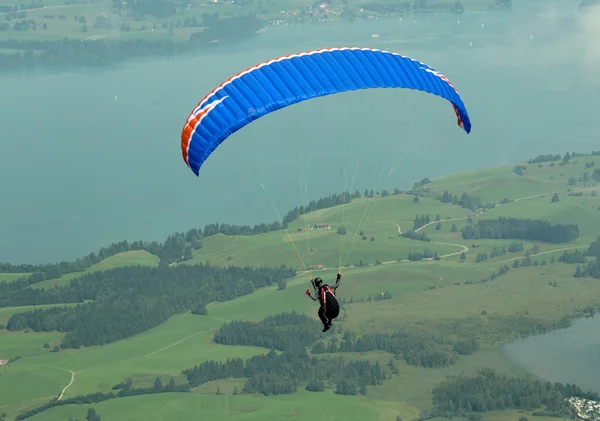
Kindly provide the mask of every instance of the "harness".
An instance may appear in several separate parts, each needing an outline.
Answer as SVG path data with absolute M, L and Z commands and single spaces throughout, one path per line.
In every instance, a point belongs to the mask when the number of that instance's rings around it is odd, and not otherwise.
M 320 291 L 321 305 L 324 312 L 326 311 L 326 305 L 327 301 L 326 296 L 327 292 L 331 293 L 332 296 L 337 303 L 337 299 L 335 293 L 328 285 L 323 285 L 325 286 L 320 287 Z

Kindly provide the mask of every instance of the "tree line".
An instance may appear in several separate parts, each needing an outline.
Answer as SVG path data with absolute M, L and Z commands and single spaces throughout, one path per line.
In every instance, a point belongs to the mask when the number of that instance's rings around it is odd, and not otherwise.
M 224 345 L 231 345 L 254 346 L 283 351 L 290 349 L 296 349 L 305 348 L 314 343 L 321 333 L 316 329 L 314 320 L 307 316 L 293 312 L 283 313 L 268 317 L 260 322 L 238 321 L 231 322 L 221 327 L 214 336 L 214 342 Z
M 277 354 L 273 349 L 266 355 L 255 356 L 244 361 L 240 358 L 230 359 L 224 362 L 207 361 L 188 369 L 182 371 L 192 387 L 200 385 L 217 379 L 238 378 L 247 378 L 242 393 L 258 393 L 268 396 L 294 393 L 301 387 L 314 392 L 323 392 L 327 386 L 336 388 L 336 394 L 354 395 L 361 391 L 366 394 L 366 386 L 382 384 L 385 377 L 385 371 L 377 361 L 373 364 L 365 360 L 355 360 L 347 361 L 343 358 L 325 358 L 309 357 L 304 350 L 287 350 L 281 354 Z
M 581 266 L 577 266 L 577 268 L 573 276 L 577 278 L 582 277 L 590 277 L 600 279 L 600 235 L 595 241 L 591 243 L 586 252 L 585 255 L 593 258 L 584 269 L 581 269 Z M 579 263 L 585 263 L 585 259 L 583 262 L 576 262 Z
M 130 244 L 126 241 L 122 241 L 100 249 L 97 253 L 93 252 L 72 262 L 63 262 L 52 264 L 41 264 L 37 265 L 29 264 L 13 264 L 0 262 L 0 273 L 33 273 L 32 277 L 25 286 L 45 280 L 57 278 L 65 274 L 82 271 L 93 264 L 97 263 L 113 255 L 126 251 L 143 249 L 143 242 L 134 242 Z
M 534 415 L 575 418 L 575 414 L 566 400 L 569 397 L 576 397 L 599 400 L 600 396 L 594 392 L 585 392 L 576 385 L 558 383 L 544 382 L 527 377 L 511 377 L 499 374 L 489 368 L 484 368 L 470 374 L 462 374 L 451 376 L 434 387 L 432 391 L 434 408 L 431 415 L 450 418 L 454 415 L 462 415 L 473 412 L 483 412 L 508 409 L 535 410 Z
M 561 156 L 558 154 L 541 154 L 536 157 L 528 160 L 529 165 L 530 164 L 535 163 L 540 163 L 557 161 L 561 160 Z
M 318 341 L 312 346 L 311 353 L 316 354 L 329 354 L 339 352 L 357 352 L 384 351 L 393 354 L 396 359 L 402 359 L 411 365 L 429 368 L 443 367 L 455 364 L 460 355 L 466 355 L 474 353 L 479 347 L 478 341 L 473 336 L 466 336 L 461 338 L 451 335 L 433 334 L 407 329 L 401 329 L 393 333 L 373 333 L 362 335 L 354 335 L 345 331 L 341 342 L 332 341 L 327 345 L 322 341 Z
M 473 211 L 479 208 L 485 207 L 488 208 L 494 207 L 493 203 L 485 206 L 482 205 L 481 199 L 470 195 L 466 192 L 462 193 L 460 197 L 454 193 L 454 195 L 447 190 L 445 190 L 443 194 L 439 197 L 440 202 L 445 203 L 451 203 Z
M 477 224 L 468 224 L 462 230 L 462 235 L 463 239 L 478 239 L 483 238 L 506 239 L 516 239 L 536 241 L 542 241 L 550 243 L 562 243 L 572 241 L 579 237 L 579 229 L 577 225 L 573 224 L 566 225 L 560 224 L 554 225 L 547 221 L 539 220 L 501 217 L 496 219 L 480 219 Z
M 215 333 L 214 340 L 218 344 L 266 347 L 282 351 L 293 349 L 303 349 L 312 345 L 312 354 L 347 352 L 385 351 L 392 353 L 395 357 L 404 359 L 408 364 L 425 367 L 442 367 L 455 363 L 459 355 L 471 354 L 477 350 L 479 346 L 475 338 L 467 335 L 457 337 L 450 335 L 436 335 L 405 329 L 400 329 L 393 333 L 385 334 L 368 334 L 357 336 L 346 332 L 339 344 L 332 342 L 327 346 L 321 341 L 316 340 L 321 336 L 314 320 L 307 316 L 292 312 L 272 316 L 260 322 L 240 321 L 231 322 L 223 326 Z
M 213 301 L 225 301 L 249 294 L 257 289 L 275 284 L 280 280 L 295 276 L 295 271 L 286 267 L 272 268 L 230 267 L 224 268 L 200 264 L 187 266 L 165 267 L 126 267 L 91 273 L 75 279 L 65 286 L 57 286 L 49 290 L 29 288 L 14 292 L 0 302 L 1 306 L 16 306 L 69 303 L 81 303 L 74 306 L 54 307 L 15 314 L 8 319 L 7 330 L 22 330 L 27 328 L 37 331 L 57 331 L 66 332 L 60 347 L 67 348 L 105 344 L 143 332 L 156 326 L 176 314 L 188 311 L 198 314 L 206 314 L 206 304 Z

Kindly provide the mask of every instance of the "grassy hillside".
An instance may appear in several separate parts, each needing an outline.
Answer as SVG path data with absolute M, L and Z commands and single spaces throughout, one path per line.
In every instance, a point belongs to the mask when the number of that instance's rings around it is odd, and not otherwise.
M 51 288 L 56 285 L 64 285 L 68 284 L 70 280 L 82 276 L 83 274 L 111 269 L 121 267 L 141 265 L 146 266 L 157 266 L 160 261 L 158 257 L 144 250 L 133 250 L 131 251 L 123 252 L 109 257 L 96 264 L 92 265 L 82 272 L 69 273 L 58 278 L 45 281 L 31 285 L 32 288 Z
M 297 250 L 306 266 L 319 265 L 330 267 L 360 264 L 360 260 L 373 264 L 377 260 L 384 262 L 406 259 L 409 252 L 420 251 L 427 247 L 441 256 L 461 250 L 460 246 L 444 244 L 417 242 L 402 237 L 398 234 L 412 229 L 416 213 L 431 214 L 433 219 L 439 212 L 441 219 L 466 220 L 469 210 L 448 204 L 442 204 L 432 199 L 425 199 L 417 204 L 412 203 L 413 196 L 402 195 L 373 199 L 357 199 L 346 205 L 312 212 L 291 223 L 286 233 L 282 230 L 256 236 L 228 236 L 218 235 L 204 240 L 202 249 L 193 251 L 194 258 L 185 264 L 208 261 L 212 264 L 230 265 L 273 265 L 284 264 L 303 269 L 295 250 Z M 296 231 L 315 224 L 329 224 L 332 229 L 319 229 L 301 232 Z M 342 236 L 336 232 L 342 225 L 346 227 L 347 234 Z M 361 230 L 366 239 L 362 239 Z
M 448 190 L 457 195 L 467 192 L 486 201 L 510 200 L 478 216 L 474 219 L 504 216 L 545 219 L 553 223 L 578 224 L 581 238 L 563 245 L 524 241 L 524 250 L 475 263 L 475 255 L 508 245 L 514 240 L 486 240 L 468 241 L 450 229 L 455 223 L 460 230 L 472 212 L 456 205 L 442 203 L 434 197 L 422 197 L 418 204 L 408 195 L 356 200 L 345 206 L 319 210 L 293 222 L 287 230 L 254 236 L 215 236 L 202 239 L 203 245 L 185 265 L 208 260 L 215 265 L 239 265 L 288 264 L 302 269 L 294 245 L 306 265 L 324 264 L 327 269 L 315 273 L 332 283 L 341 257 L 343 277 L 339 296 L 347 302 L 336 325 L 353 332 L 390 332 L 401 326 L 421 329 L 429 333 L 466 331 L 476 334 L 482 346 L 474 355 L 461 356 L 456 364 L 440 368 L 421 368 L 398 361 L 399 372 L 379 386 L 369 386 L 367 396 L 341 396 L 328 389 L 325 396 L 303 391 L 283 396 L 231 395 L 234 385 L 241 389 L 244 379 L 212 381 L 194 389 L 192 393 L 170 393 L 114 399 L 94 406 L 103 419 L 146 420 L 186 419 L 201 415 L 225 420 L 304 419 L 357 420 L 414 420 L 422 409 L 432 409 L 431 388 L 447 375 L 489 366 L 504 373 L 523 374 L 523 370 L 505 358 L 498 345 L 516 336 L 519 316 L 546 323 L 577 314 L 585 307 L 600 305 L 600 284 L 592 278 L 572 278 L 576 265 L 549 262 L 567 249 L 584 248 L 600 233 L 600 199 L 592 193 L 598 190 L 596 186 L 569 185 L 569 177 L 581 176 L 591 158 L 577 158 L 564 167 L 529 164 L 521 177 L 511 167 L 489 169 L 441 178 L 420 189 L 430 195 Z M 316 317 L 316 305 L 302 294 L 308 285 L 308 274 L 301 274 L 288 281 L 285 291 L 271 285 L 234 300 L 209 304 L 207 316 L 181 314 L 142 334 L 103 346 L 53 351 L 64 334 L 0 331 L 0 359 L 22 357 L 0 368 L 0 411 L 11 417 L 56 397 L 70 398 L 80 394 L 111 391 L 112 386 L 132 377 L 135 387 L 149 387 L 157 376 L 172 376 L 179 382 L 185 380 L 180 371 L 207 360 L 223 360 L 234 357 L 245 358 L 268 351 L 264 348 L 217 345 L 212 340 L 215 330 L 231 320 L 259 320 L 276 313 L 294 311 Z M 159 259 L 145 251 L 121 253 L 88 268 L 86 272 L 130 265 L 156 265 Z M 432 239 L 431 243 L 399 237 L 399 233 L 411 229 L 416 214 L 441 215 L 440 231 L 435 222 L 420 229 Z M 89 405 L 57 407 L 35 416 L 30 420 L 84 419 Z M 541 250 L 531 258 L 546 265 L 515 268 L 493 280 L 488 279 L 501 266 L 521 259 L 535 243 Z M 426 246 L 441 256 L 439 261 L 406 262 L 407 253 L 422 251 Z M 510 410 L 484 413 L 484 421 L 512 421 L 525 414 Z M 391 356 L 384 352 L 338 354 L 350 358 L 363 358 L 387 364 Z M 46 288 L 67 283 L 81 272 L 33 286 Z M 0 325 L 13 314 L 31 308 L 0 308 Z M 320 223 L 331 224 L 331 228 L 298 233 L 298 228 Z M 383 292 L 391 293 L 391 299 L 377 301 L 369 299 Z M 585 192 L 583 196 L 569 196 L 566 189 L 578 189 Z M 345 237 L 336 233 L 342 224 L 348 229 Z M 553 192 L 559 192 L 560 202 L 550 203 Z M 460 260 L 460 253 L 466 249 L 466 261 Z M 354 235 L 362 230 L 367 239 Z M 214 395 L 218 386 L 224 395 Z M 365 266 L 351 267 L 363 260 Z
M 347 205 L 316 211 L 302 216 L 290 225 L 287 232 L 278 231 L 256 236 L 214 236 L 203 240 L 203 249 L 193 251 L 194 258 L 185 263 L 191 264 L 208 261 L 212 264 L 229 265 L 274 265 L 282 263 L 303 269 L 298 253 L 305 266 L 322 265 L 329 268 L 358 264 L 362 259 L 364 263 L 387 262 L 407 258 L 408 253 L 422 251 L 426 246 L 441 256 L 457 260 L 462 247 L 472 247 L 473 241 L 464 241 L 459 233 L 450 233 L 453 224 L 461 228 L 473 212 L 456 205 L 440 202 L 437 198 L 447 190 L 456 195 L 467 193 L 481 199 L 482 203 L 494 202 L 498 205 L 474 219 L 488 219 L 504 217 L 542 219 L 557 224 L 578 224 L 580 231 L 579 239 L 562 247 L 537 242 L 542 252 L 578 246 L 587 246 L 600 232 L 600 187 L 590 182 L 578 181 L 586 172 L 590 177 L 594 168 L 585 168 L 586 164 L 600 162 L 599 157 L 575 157 L 565 166 L 545 164 L 524 164 L 523 175 L 516 175 L 513 166 L 472 171 L 441 178 L 415 190 L 432 197 L 422 197 L 418 203 L 413 202 L 414 196 L 406 195 L 356 199 Z M 432 223 L 420 230 L 432 239 L 431 243 L 409 240 L 398 235 L 412 229 L 416 214 L 430 215 Z M 507 245 L 511 241 L 482 240 L 476 242 L 483 247 L 476 252 L 490 251 L 495 246 Z M 298 230 L 316 224 L 330 224 L 331 228 L 298 232 Z M 441 229 L 436 231 L 435 215 L 441 218 Z M 339 235 L 336 230 L 344 225 L 348 235 Z M 553 193 L 559 194 L 559 202 L 551 203 Z M 531 247 L 534 243 L 526 242 L 526 247 Z M 366 239 L 359 235 L 362 230 Z
M 574 185 L 569 185 L 569 178 L 582 176 L 586 172 L 591 176 L 594 170 L 600 163 L 600 156 L 578 156 L 570 160 L 568 164 L 560 166 L 561 161 L 538 163 L 532 163 L 524 162 L 502 167 L 485 169 L 477 169 L 461 173 L 439 177 L 418 190 L 441 194 L 446 190 L 456 194 L 466 192 L 480 198 L 485 202 L 490 201 L 498 203 L 503 199 L 508 198 L 513 200 L 526 198 L 536 195 L 546 195 L 551 192 L 564 191 L 568 188 L 579 189 L 583 188 L 586 183 L 579 181 Z M 526 167 L 523 171 L 523 176 L 514 172 L 515 165 L 521 165 Z M 585 169 L 585 165 L 592 162 L 596 163 L 594 167 Z

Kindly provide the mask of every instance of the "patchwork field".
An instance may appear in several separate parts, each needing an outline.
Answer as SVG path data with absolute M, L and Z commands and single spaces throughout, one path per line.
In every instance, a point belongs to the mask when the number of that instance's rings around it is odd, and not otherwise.
M 519 335 L 520 317 L 526 316 L 542 323 L 552 323 L 566 316 L 580 315 L 583 308 L 600 305 L 600 285 L 595 278 L 573 278 L 576 265 L 550 261 L 566 251 L 583 250 L 600 234 L 600 201 L 595 183 L 568 180 L 582 175 L 593 158 L 576 157 L 567 166 L 527 164 L 524 177 L 514 173 L 512 167 L 490 169 L 444 177 L 425 185 L 418 204 L 412 195 L 396 195 L 383 198 L 360 198 L 346 205 L 311 212 L 291 223 L 287 230 L 252 236 L 217 235 L 202 239 L 202 245 L 184 265 L 208 261 L 213 265 L 291 265 L 299 270 L 282 291 L 276 284 L 228 301 L 210 303 L 206 315 L 180 314 L 141 334 L 105 345 L 70 349 L 58 348 L 65 333 L 0 330 L 0 359 L 11 362 L 0 366 L 0 410 L 10 418 L 55 398 L 67 399 L 96 392 L 108 392 L 117 384 L 131 378 L 135 387 L 151 387 L 156 377 L 184 382 L 183 370 L 210 360 L 222 361 L 237 357 L 245 359 L 269 351 L 263 347 L 219 345 L 212 341 L 215 332 L 227 322 L 237 320 L 260 320 L 277 313 L 293 311 L 313 317 L 317 325 L 316 304 L 304 296 L 310 276 L 319 275 L 332 284 L 337 270 L 343 273 L 339 296 L 345 303 L 336 326 L 355 334 L 392 332 L 399 328 L 411 327 L 434 333 L 470 331 L 482 344 L 475 354 L 460 356 L 456 364 L 438 368 L 422 368 L 398 360 L 398 372 L 377 386 L 370 386 L 365 396 L 341 396 L 329 387 L 323 395 L 302 390 L 290 395 L 268 396 L 233 394 L 234 388 L 242 390 L 246 379 L 215 380 L 192 389 L 191 393 L 169 393 L 113 399 L 94 405 L 62 405 L 32 416 L 30 420 L 84 419 L 91 406 L 105 419 L 158 421 L 199 417 L 224 420 L 307 419 L 395 421 L 398 416 L 407 421 L 419 418 L 422 410 L 432 410 L 431 389 L 449 374 L 472 371 L 485 366 L 509 374 L 525 374 L 502 353 L 500 345 Z M 463 240 L 460 230 L 468 221 L 504 217 L 544 219 L 554 224 L 578 224 L 580 237 L 564 245 L 525 240 L 523 250 L 476 262 L 477 254 L 508 246 L 515 240 L 507 239 Z M 145 251 L 131 251 L 115 255 L 86 269 L 85 273 L 135 265 L 158 266 L 159 258 Z M 425 192 L 442 194 L 446 189 L 459 196 L 465 192 L 487 201 L 509 200 L 476 216 L 471 210 L 426 196 Z M 431 242 L 401 238 L 400 233 L 412 229 L 416 215 L 429 215 L 432 222 L 418 231 L 430 237 Z M 386 365 L 392 356 L 384 351 L 337 354 L 349 359 L 364 359 Z M 483 413 L 484 421 L 512 421 L 532 413 L 509 410 Z M 29 288 L 46 289 L 64 286 L 83 273 L 76 273 L 35 284 Z M 4 327 L 13 314 L 51 306 L 0 307 L 0 324 Z M 438 254 L 439 260 L 407 261 L 408 253 L 423 252 L 425 247 Z M 512 268 L 535 244 L 540 248 L 531 257 L 538 265 Z M 507 273 L 490 279 L 504 263 L 511 267 Z M 323 269 L 305 273 L 302 265 L 324 265 Z M 297 231 L 316 224 L 328 224 L 331 228 Z M 2 274 L 0 281 L 9 281 L 24 274 Z M 551 203 L 553 193 L 559 194 L 559 202 Z M 436 230 L 436 215 L 440 217 L 440 230 Z M 347 235 L 336 233 L 344 225 Z M 376 299 L 385 292 L 387 299 Z

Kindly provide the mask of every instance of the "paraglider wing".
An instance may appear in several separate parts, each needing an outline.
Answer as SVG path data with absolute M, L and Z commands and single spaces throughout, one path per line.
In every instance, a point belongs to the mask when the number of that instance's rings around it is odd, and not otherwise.
M 451 103 L 457 116 L 459 126 L 470 134 L 471 125 L 466 108 L 458 92 L 446 77 L 427 65 L 396 53 L 366 48 L 330 48 L 289 55 L 270 60 L 247 69 L 233 76 L 217 87 L 205 97 L 190 114 L 182 130 L 181 143 L 183 159 L 197 176 L 202 165 L 212 152 L 229 136 L 251 122 L 267 114 L 285 107 L 309 99 L 354 90 L 378 88 L 404 88 L 418 90 L 442 97 Z

